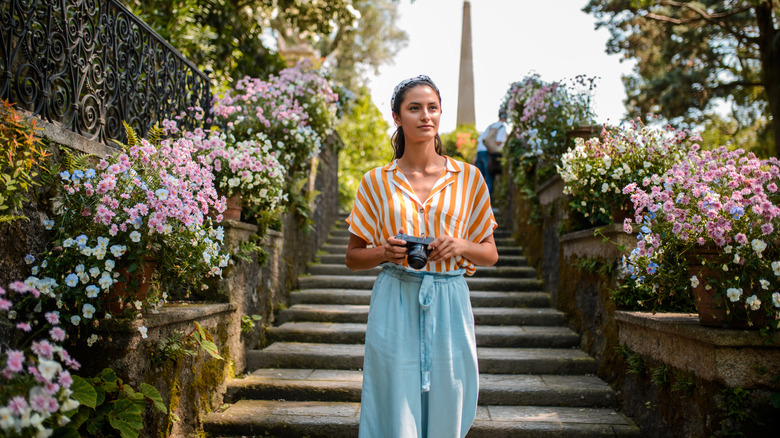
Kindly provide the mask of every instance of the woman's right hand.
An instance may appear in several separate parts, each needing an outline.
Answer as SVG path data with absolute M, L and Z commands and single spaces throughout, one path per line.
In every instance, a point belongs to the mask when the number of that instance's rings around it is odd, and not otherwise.
M 384 244 L 384 257 L 386 261 L 398 264 L 403 264 L 407 254 L 406 242 L 403 240 L 395 238 L 395 236 L 391 236 Z M 405 233 L 402 227 L 396 234 Z

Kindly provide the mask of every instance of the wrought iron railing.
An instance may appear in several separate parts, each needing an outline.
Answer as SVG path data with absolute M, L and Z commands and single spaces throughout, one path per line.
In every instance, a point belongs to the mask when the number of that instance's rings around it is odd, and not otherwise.
M 113 139 L 124 139 L 123 120 L 143 134 L 157 122 L 198 106 L 208 111 L 210 103 L 209 79 L 167 42 L 116 0 L 0 0 L 0 98 L 15 102 L 16 106 L 89 138 L 106 143 Z M 185 126 L 196 121 L 185 116 L 181 121 Z

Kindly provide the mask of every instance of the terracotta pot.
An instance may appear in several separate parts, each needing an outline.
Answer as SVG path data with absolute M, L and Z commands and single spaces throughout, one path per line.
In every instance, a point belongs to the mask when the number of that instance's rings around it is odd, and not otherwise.
M 139 266 L 134 272 L 129 273 L 126 268 L 117 269 L 120 275 L 119 281 L 115 282 L 106 298 L 108 308 L 111 314 L 116 317 L 121 317 L 128 305 L 132 305 L 132 301 L 139 300 L 143 300 L 147 297 L 152 285 L 151 281 L 156 265 L 156 259 L 152 257 L 143 257 Z M 132 293 L 134 287 L 134 293 Z
M 223 214 L 223 220 L 229 220 L 240 221 L 241 217 L 242 201 L 242 197 L 240 193 L 237 193 L 227 198 L 226 199 L 226 208 Z
M 767 322 L 765 309 L 754 311 L 744 308 L 744 302 L 732 303 L 730 313 L 725 312 L 729 307 L 726 301 L 728 299 L 724 293 L 716 297 L 716 288 L 706 289 L 709 279 L 721 280 L 724 272 L 712 264 L 719 251 L 714 245 L 697 248 L 687 255 L 689 277 L 695 275 L 699 280 L 699 284 L 693 290 L 693 295 L 699 318 L 700 325 L 712 327 L 721 327 L 739 329 L 758 329 L 764 326 Z M 752 294 L 749 290 L 743 290 L 743 296 L 748 296 Z M 702 265 L 702 261 L 707 261 L 707 265 Z

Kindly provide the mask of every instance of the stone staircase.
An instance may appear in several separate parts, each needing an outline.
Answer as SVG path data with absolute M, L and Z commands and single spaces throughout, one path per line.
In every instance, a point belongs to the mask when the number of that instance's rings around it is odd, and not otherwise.
M 345 223 L 341 220 L 334 228 L 316 263 L 309 267 L 309 275 L 299 278 L 299 290 L 291 293 L 291 306 L 281 311 L 269 333 L 271 344 L 265 349 L 247 351 L 247 376 L 229 382 L 225 400 L 230 406 L 221 412 L 210 413 L 204 420 L 204 430 L 211 437 L 255 436 L 294 437 L 357 437 L 358 430 L 365 330 L 371 288 L 380 268 L 353 273 L 344 266 L 344 256 L 349 238 Z M 476 275 L 467 279 L 475 318 L 480 376 L 479 409 L 468 437 L 586 437 L 641 436 L 633 422 L 617 412 L 615 394 L 607 384 L 595 376 L 596 362 L 578 348 L 580 337 L 566 326 L 564 315 L 551 307 L 550 296 L 544 292 L 533 268 L 527 267 L 521 251 L 505 231 L 497 230 L 496 239 L 499 250 L 499 261 L 495 267 L 478 268 Z

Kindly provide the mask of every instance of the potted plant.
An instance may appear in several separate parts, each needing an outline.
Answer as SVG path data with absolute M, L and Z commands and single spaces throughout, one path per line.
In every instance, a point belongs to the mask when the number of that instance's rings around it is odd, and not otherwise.
M 646 126 L 639 119 L 611 128 L 604 126 L 600 137 L 587 139 L 575 138 L 573 147 L 562 155 L 560 165 L 556 167 L 564 183 L 563 193 L 569 196 L 571 207 L 580 213 L 593 224 L 614 222 L 622 223 L 625 218 L 633 215 L 633 208 L 629 195 L 623 193 L 623 188 L 631 182 L 642 181 L 653 174 L 662 174 L 675 163 L 683 158 L 694 142 L 702 140 L 699 136 L 682 130 L 678 131 L 668 126 L 664 129 L 656 126 Z
M 776 232 L 780 215 L 778 185 L 780 181 L 780 161 L 775 158 L 762 160 L 742 150 L 730 151 L 723 147 L 710 151 L 701 151 L 695 144 L 684 159 L 662 174 L 654 174 L 637 183 L 630 183 L 623 192 L 630 195 L 635 208 L 635 218 L 626 220 L 626 230 L 630 230 L 634 221 L 641 229 L 637 248 L 626 261 L 627 270 L 635 275 L 635 281 L 653 286 L 653 292 L 659 294 L 670 293 L 657 279 L 669 273 L 669 269 L 684 269 L 688 277 L 682 283 L 688 293 L 694 292 L 702 324 L 715 326 L 758 327 L 767 326 L 777 330 L 780 313 L 780 254 Z M 708 299 L 716 300 L 711 305 L 705 304 Z
M 202 288 L 205 277 L 221 275 L 222 269 L 228 265 L 229 255 L 222 252 L 223 229 L 212 225 L 207 213 L 212 209 L 224 210 L 224 198 L 218 197 L 210 167 L 194 159 L 195 141 L 191 137 L 159 140 L 160 131 L 150 132 L 151 142 L 137 137 L 128 126 L 128 143 L 119 154 L 102 159 L 94 168 L 64 170 L 60 173 L 62 188 L 56 215 L 45 226 L 55 231 L 55 241 L 50 250 L 39 256 L 40 262 L 32 266 L 32 275 L 24 282 L 49 298 L 41 303 L 47 309 L 56 309 L 64 320 L 89 332 L 99 318 L 134 317 L 147 308 L 153 309 L 165 302 L 167 292 L 160 288 L 148 291 L 149 275 L 153 272 L 160 284 L 183 284 L 192 288 Z M 94 333 L 88 340 L 90 344 L 98 340 Z

